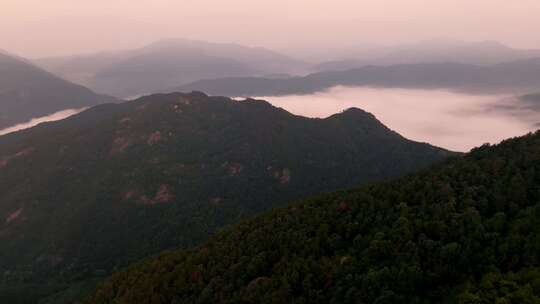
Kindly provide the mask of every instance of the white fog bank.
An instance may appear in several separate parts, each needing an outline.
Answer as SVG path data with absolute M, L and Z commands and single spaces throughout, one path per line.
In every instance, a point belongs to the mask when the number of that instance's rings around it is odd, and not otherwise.
M 497 143 L 506 138 L 523 135 L 536 129 L 535 124 L 540 117 L 535 112 L 524 110 L 514 110 L 502 109 L 507 106 L 514 107 L 517 101 L 513 98 L 501 96 L 469 95 L 439 90 L 395 89 L 359 87 L 336 87 L 327 91 L 311 95 L 258 97 L 298 115 L 323 118 L 342 111 L 351 107 L 356 107 L 372 113 L 385 125 L 409 139 L 428 143 L 456 151 L 468 151 L 472 148 L 487 143 Z
M 41 123 L 55 121 L 64 119 L 68 117 L 80 113 L 87 108 L 82 108 L 80 109 L 70 109 L 64 110 L 42 117 L 34 118 L 27 122 L 19 124 L 0 130 L 0 136 L 21 130 L 33 127 Z

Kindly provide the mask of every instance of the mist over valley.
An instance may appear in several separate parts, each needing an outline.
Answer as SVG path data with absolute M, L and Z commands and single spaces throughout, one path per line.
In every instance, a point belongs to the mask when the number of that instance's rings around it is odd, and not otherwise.
M 540 113 L 535 109 L 530 107 L 514 96 L 498 95 L 475 95 L 444 90 L 403 89 L 395 88 L 347 87 L 339 86 L 319 93 L 303 95 L 268 96 L 258 97 L 298 115 L 323 118 L 352 107 L 360 108 L 372 113 L 390 128 L 410 139 L 429 143 L 456 151 L 467 152 L 472 148 L 487 143 L 495 144 L 506 138 L 523 135 L 536 129 L 540 118 Z

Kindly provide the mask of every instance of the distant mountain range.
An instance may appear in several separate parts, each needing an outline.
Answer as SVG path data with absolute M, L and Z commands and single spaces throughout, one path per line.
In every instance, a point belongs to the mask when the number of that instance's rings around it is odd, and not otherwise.
M 381 48 L 372 51 L 364 50 L 351 51 L 342 55 L 352 57 L 313 65 L 267 49 L 247 47 L 235 44 L 213 43 L 181 39 L 162 40 L 138 49 L 122 51 L 64 57 L 36 59 L 36 64 L 72 82 L 78 83 L 98 92 L 124 98 L 129 98 L 154 93 L 194 88 L 214 94 L 236 95 L 248 90 L 258 93 L 283 94 L 278 91 L 297 93 L 311 92 L 334 83 L 342 84 L 346 83 L 388 86 L 445 87 L 480 91 L 511 90 L 521 91 L 530 87 L 527 81 L 537 83 L 528 77 L 537 77 L 537 74 L 529 75 L 524 70 L 516 71 L 506 65 L 540 58 L 540 50 L 523 50 L 513 49 L 497 42 L 465 42 L 445 40 L 432 40 L 409 45 Z M 347 72 L 362 70 L 366 73 L 373 73 L 372 77 L 363 75 L 328 74 L 329 71 Z M 412 72 L 410 79 L 402 80 L 396 78 Z M 308 74 L 308 70 L 316 73 L 303 77 L 294 77 Z M 245 82 L 238 85 L 242 88 L 235 88 L 235 82 Z M 509 72 L 513 75 L 494 74 Z M 325 77 L 342 77 L 333 80 Z
M 192 249 L 166 252 L 133 265 L 102 284 L 87 304 L 138 303 L 339 303 L 346 304 L 375 303 L 538 303 L 540 299 L 540 240 L 540 132 L 520 138 L 508 140 L 495 147 L 483 146 L 462 157 L 458 157 L 419 173 L 387 183 L 381 183 L 305 199 L 287 208 L 267 213 L 223 231 L 206 243 Z
M 540 86 L 540 58 L 534 58 L 486 66 L 482 66 L 454 63 L 427 63 L 384 66 L 369 66 L 341 71 L 330 71 L 311 74 L 304 77 L 292 77 L 284 79 L 275 79 L 251 77 L 234 77 L 218 79 L 202 80 L 172 89 L 172 91 L 183 91 L 200 90 L 213 94 L 231 96 L 269 96 L 295 94 L 308 94 L 324 90 L 334 86 L 363 86 L 432 89 L 447 89 L 472 93 L 480 93 L 493 94 L 498 93 L 519 95 L 531 92 L 536 92 Z
M 371 65 L 380 65 L 384 66 L 402 64 L 431 63 L 456 63 L 478 65 L 491 65 L 513 61 L 540 57 L 540 50 L 530 50 L 514 49 L 495 41 L 469 42 L 458 41 L 439 39 L 434 39 L 412 44 L 393 47 L 377 48 L 368 53 L 358 50 L 358 55 L 354 54 L 354 50 L 349 50 L 346 54 L 340 55 L 349 58 L 323 62 L 317 65 L 312 69 L 315 71 L 346 70 Z
M 70 83 L 55 76 L 39 68 L 34 66 L 27 61 L 18 57 L 6 54 L 8 53 L 3 51 L 0 55 L 0 129 L 8 127 L 16 124 L 25 122 L 33 118 L 48 115 L 61 110 L 86 107 L 106 102 L 112 102 L 117 101 L 113 98 L 96 94 L 89 90 L 81 86 Z
M 267 75 L 296 73 L 307 70 L 308 65 L 302 62 L 263 48 L 246 47 L 235 44 L 225 44 L 179 39 L 173 39 L 158 42 L 138 49 L 106 53 L 54 58 L 37 59 L 36 63 L 46 69 L 64 78 L 86 86 L 98 92 L 123 98 L 156 92 L 179 85 L 203 79 L 236 76 L 262 76 Z
M 60 292 L 64 295 L 85 293 L 82 286 L 130 262 L 165 249 L 200 244 L 222 226 L 236 222 L 242 217 L 287 204 L 289 200 L 305 196 L 399 176 L 428 166 L 453 154 L 445 150 L 408 140 L 382 125 L 374 116 L 359 109 L 351 109 L 324 119 L 311 119 L 293 115 L 266 102 L 254 100 L 236 101 L 222 97 L 209 97 L 201 93 L 153 95 L 128 103 L 100 105 L 66 119 L 0 137 L 0 275 L 0 303 L 21 303 Z

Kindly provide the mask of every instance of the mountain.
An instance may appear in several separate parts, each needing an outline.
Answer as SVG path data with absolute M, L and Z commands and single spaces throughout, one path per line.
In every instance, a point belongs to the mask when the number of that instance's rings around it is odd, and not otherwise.
M 413 44 L 394 47 L 382 48 L 378 49 L 378 52 L 373 52 L 367 56 L 363 54 L 353 58 L 328 61 L 319 64 L 312 69 L 316 71 L 343 70 L 347 70 L 368 65 L 388 65 L 449 62 L 454 63 L 478 65 L 492 65 L 507 62 L 535 58 L 540 57 L 540 50 L 530 50 L 514 49 L 495 41 L 468 42 L 456 41 L 441 39 L 434 39 Z
M 426 144 L 409 141 L 382 125 L 374 116 L 359 109 L 351 109 L 324 119 L 311 119 L 293 115 L 264 101 L 253 100 L 237 101 L 222 97 L 209 97 L 201 93 L 176 94 L 148 96 L 128 103 L 100 105 L 64 120 L 0 137 L 0 272 L 1 276 L 0 302 L 25 303 L 22 294 L 30 298 L 43 298 L 53 292 L 71 288 L 63 293 L 77 293 L 78 288 L 130 262 L 165 249 L 195 245 L 205 240 L 219 228 L 252 214 L 287 204 L 290 200 L 313 194 L 394 177 L 425 167 L 453 153 Z
M 220 233 L 208 242 L 193 249 L 166 252 L 134 265 L 114 275 L 99 288 L 87 304 L 124 303 L 426 303 L 538 303 L 540 299 L 540 141 L 540 132 L 520 138 L 508 140 L 495 147 L 486 145 L 476 149 L 466 156 L 453 158 L 428 170 L 390 182 L 374 184 L 351 190 L 317 196 L 243 222 Z
M 8 127 L 16 124 L 25 122 L 35 117 L 45 116 L 61 110 L 86 107 L 105 102 L 112 102 L 116 100 L 109 97 L 98 95 L 83 87 L 65 81 L 30 64 L 26 61 L 17 57 L 11 56 L 4 53 L 0 53 L 0 129 Z
M 536 103 L 537 107 L 539 105 L 540 101 L 540 93 L 534 93 L 532 94 L 524 95 L 520 97 L 521 99 L 522 100 L 527 102 Z
M 272 51 L 262 48 L 245 47 L 237 44 L 213 43 L 179 39 L 172 39 L 160 41 L 142 48 L 124 51 L 65 57 L 40 59 L 36 61 L 41 66 L 65 78 L 89 87 L 96 91 L 124 98 L 155 92 L 175 86 L 192 82 L 200 79 L 241 76 L 258 76 L 287 73 L 297 73 L 305 70 L 307 64 Z
M 213 94 L 231 96 L 269 96 L 295 94 L 308 94 L 324 90 L 337 85 L 350 86 L 394 87 L 405 88 L 434 89 L 447 89 L 472 93 L 489 94 L 509 94 L 518 95 L 537 91 L 540 86 L 540 58 L 536 58 L 505 63 L 489 66 L 481 66 L 451 63 L 438 63 L 410 64 L 386 66 L 367 66 L 360 68 L 343 71 L 330 71 L 311 74 L 304 77 L 294 77 L 283 79 L 275 79 L 252 77 L 234 77 L 218 79 L 202 80 L 172 89 L 185 91 L 194 90 L 200 90 Z
M 532 94 L 528 94 L 520 96 L 519 96 L 515 99 L 518 101 L 512 104 L 516 105 L 514 107 L 510 107 L 509 110 L 521 110 L 519 109 L 531 110 L 535 112 L 540 111 L 540 93 L 530 93 Z

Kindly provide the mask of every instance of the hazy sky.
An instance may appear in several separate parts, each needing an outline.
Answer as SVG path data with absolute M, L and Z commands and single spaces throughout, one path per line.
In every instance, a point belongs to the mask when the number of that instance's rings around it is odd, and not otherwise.
M 0 0 L 0 48 L 28 57 L 46 56 L 102 50 L 136 47 L 163 38 L 178 37 L 223 42 L 233 42 L 282 50 L 309 47 L 338 47 L 352 45 L 390 45 L 440 37 L 470 40 L 497 40 L 515 47 L 524 48 L 540 48 L 540 35 L 536 32 L 540 27 L 540 0 L 289 0 Z

